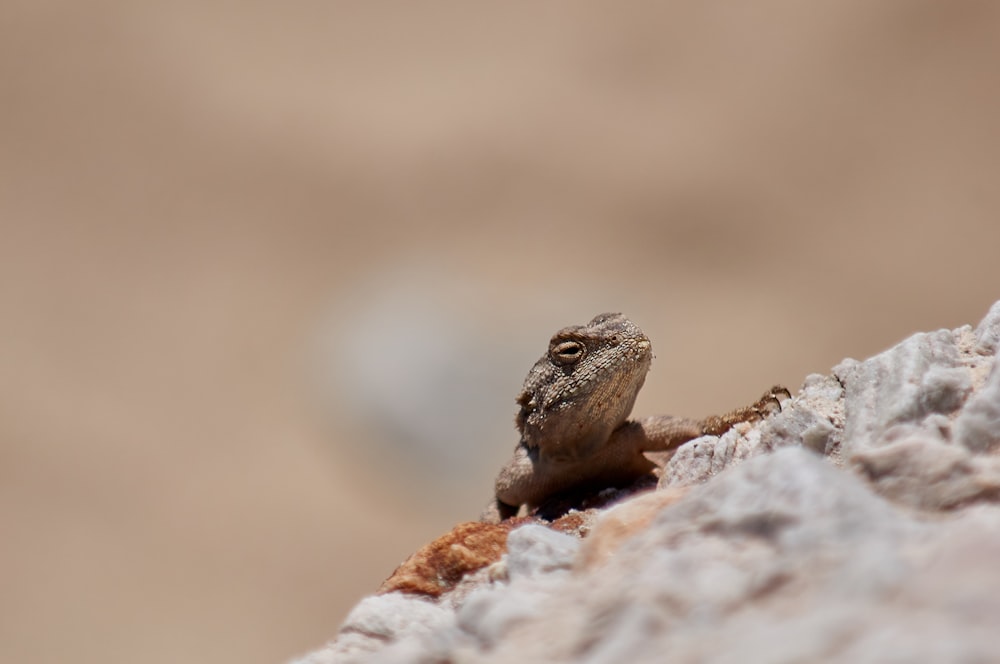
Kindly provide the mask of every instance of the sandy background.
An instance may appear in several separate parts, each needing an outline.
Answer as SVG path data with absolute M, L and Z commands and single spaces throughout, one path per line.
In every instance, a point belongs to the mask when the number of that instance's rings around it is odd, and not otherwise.
M 348 608 L 421 544 L 479 512 L 498 468 L 514 446 L 513 396 L 554 330 L 607 310 L 623 310 L 648 331 L 658 357 L 635 412 L 701 415 L 746 404 L 774 381 L 796 386 L 846 356 L 865 357 L 919 330 L 976 323 L 1000 293 L 1000 5 L 984 2 L 857 2 L 536 4 L 229 3 L 5 2 L 0 18 L 0 662 L 278 662 L 331 638 Z

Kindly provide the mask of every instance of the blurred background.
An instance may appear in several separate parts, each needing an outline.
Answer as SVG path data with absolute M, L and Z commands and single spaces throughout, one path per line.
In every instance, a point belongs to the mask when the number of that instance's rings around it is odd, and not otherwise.
M 604 311 L 623 311 L 647 330 L 658 356 L 635 412 L 704 415 L 747 404 L 776 381 L 793 387 L 849 356 L 863 359 L 917 331 L 976 323 L 1000 294 L 1000 4 L 968 1 L 535 4 L 385 3 L 27 2 L 8 0 L 0 9 L 0 656 L 3 662 L 279 662 L 331 639 L 352 604 L 378 586 L 407 555 L 460 521 L 473 520 L 490 496 L 494 475 L 515 446 L 513 396 L 554 330 Z

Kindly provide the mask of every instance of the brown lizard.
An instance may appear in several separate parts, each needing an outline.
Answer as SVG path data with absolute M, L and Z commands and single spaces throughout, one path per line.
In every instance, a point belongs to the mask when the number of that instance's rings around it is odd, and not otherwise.
M 755 403 L 723 415 L 696 420 L 663 415 L 634 420 L 627 419 L 654 357 L 650 341 L 639 327 L 619 313 L 599 314 L 586 325 L 567 327 L 557 332 L 550 341 L 548 352 L 533 365 L 516 400 L 520 407 L 515 421 L 521 436 L 512 460 L 499 472 L 495 487 L 496 500 L 481 515 L 483 521 L 495 522 L 516 515 L 523 504 L 529 512 L 564 492 L 595 491 L 610 487 L 624 487 L 649 474 L 657 467 L 644 453 L 671 451 L 683 443 L 703 435 L 720 435 L 738 423 L 760 419 L 773 409 L 782 407 L 778 396 L 791 396 L 783 386 L 774 386 Z

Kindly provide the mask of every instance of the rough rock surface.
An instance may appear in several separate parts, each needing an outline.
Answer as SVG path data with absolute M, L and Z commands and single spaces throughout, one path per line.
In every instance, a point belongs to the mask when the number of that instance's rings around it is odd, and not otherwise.
M 510 661 L 659 662 L 977 662 L 1000 661 L 1000 362 L 1000 301 L 978 326 L 918 334 L 867 361 L 844 360 L 829 376 L 811 375 L 784 410 L 760 424 L 741 426 L 720 437 L 701 437 L 681 447 L 663 470 L 659 491 L 633 496 L 602 512 L 584 539 L 537 524 L 518 525 L 508 534 L 504 556 L 437 598 L 393 592 L 364 599 L 347 618 L 335 641 L 297 662 L 506 662 Z

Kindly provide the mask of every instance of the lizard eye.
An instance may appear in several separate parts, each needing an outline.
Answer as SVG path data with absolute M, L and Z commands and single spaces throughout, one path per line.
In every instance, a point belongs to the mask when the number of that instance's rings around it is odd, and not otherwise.
M 577 341 L 569 340 L 554 344 L 550 349 L 550 356 L 553 362 L 560 364 L 569 364 L 577 362 L 585 356 L 585 348 L 583 344 Z

